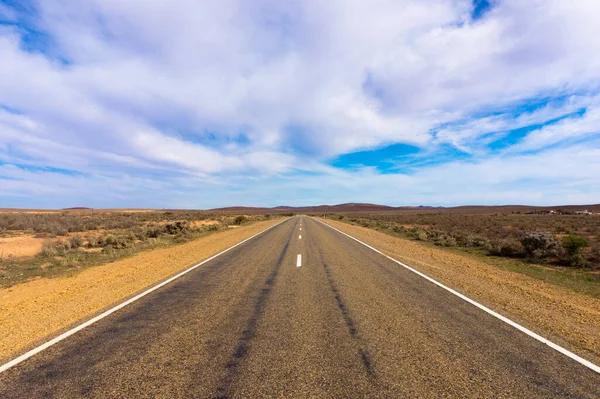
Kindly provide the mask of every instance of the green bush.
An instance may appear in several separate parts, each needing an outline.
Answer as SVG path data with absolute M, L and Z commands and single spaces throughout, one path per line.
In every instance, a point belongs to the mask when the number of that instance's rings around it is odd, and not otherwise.
M 590 245 L 588 240 L 584 237 L 579 236 L 572 233 L 562 238 L 561 244 L 564 249 L 567 263 L 572 266 L 583 266 L 586 264 L 586 260 L 583 256 L 582 249 Z

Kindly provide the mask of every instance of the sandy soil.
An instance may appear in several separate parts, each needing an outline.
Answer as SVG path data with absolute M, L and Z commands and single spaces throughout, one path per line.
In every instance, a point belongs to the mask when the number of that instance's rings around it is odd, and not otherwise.
M 191 224 L 193 227 L 197 227 L 209 225 L 218 225 L 219 223 L 219 221 L 215 220 L 199 220 L 191 222 Z
M 42 250 L 43 244 L 46 239 L 42 238 L 38 238 L 28 235 L 22 236 L 4 238 L 0 238 L 0 257 L 5 258 L 9 256 L 18 257 L 24 257 L 35 256 Z
M 280 221 L 278 220 L 258 222 L 236 229 L 222 231 L 178 246 L 142 252 L 132 257 L 108 264 L 87 269 L 75 276 L 50 279 L 40 279 L 21 284 L 7 289 L 0 290 L 0 359 L 7 360 L 13 355 L 26 349 L 42 339 L 66 328 L 74 323 L 106 308 L 112 304 L 132 295 L 153 284 L 234 244 Z
M 379 249 L 385 253 L 403 262 L 449 286 L 555 342 L 598 364 L 600 360 L 600 300 L 540 281 L 522 274 L 503 270 L 470 257 L 428 247 L 413 241 L 392 236 L 366 228 L 330 220 L 323 221 Z

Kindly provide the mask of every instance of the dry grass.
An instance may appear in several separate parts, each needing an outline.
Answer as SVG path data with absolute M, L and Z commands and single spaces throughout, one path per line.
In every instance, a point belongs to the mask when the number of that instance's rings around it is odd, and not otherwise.
M 414 240 L 415 244 L 427 247 L 444 249 L 445 254 L 449 252 L 477 259 L 479 263 L 507 271 L 521 274 L 549 284 L 600 299 L 600 285 L 598 241 L 596 232 L 599 227 L 600 217 L 595 216 L 553 215 L 496 214 L 471 214 L 461 209 L 460 212 L 447 210 L 443 212 L 423 211 L 339 214 L 323 215 L 330 219 L 379 231 L 388 235 Z M 586 248 L 587 267 L 564 266 L 551 257 L 532 259 L 525 257 L 521 244 L 516 238 L 525 232 L 546 231 L 560 238 L 559 230 L 564 232 L 566 224 L 572 228 L 568 231 L 588 238 L 593 246 Z M 502 254 L 491 246 L 497 239 L 516 247 L 516 252 Z
M 6 287 L 39 277 L 53 277 L 78 272 L 87 267 L 114 261 L 138 252 L 142 250 L 183 243 L 203 236 L 251 222 L 270 219 L 270 215 L 240 215 L 195 211 L 104 210 L 75 209 L 66 211 L 26 211 L 20 212 L 10 211 L 0 212 L 0 240 L 4 240 L 4 246 L 0 241 L 0 287 Z
M 591 268 L 600 268 L 600 215 L 544 214 L 500 213 L 469 213 L 469 209 L 458 209 L 381 212 L 341 213 L 322 215 L 331 219 L 340 220 L 375 229 L 391 234 L 427 242 L 443 247 L 455 247 L 479 250 L 489 255 L 517 258 L 533 257 L 527 248 L 523 246 L 524 238 L 527 234 L 546 234 L 556 241 L 554 250 L 543 252 L 533 260 L 537 263 L 584 266 Z M 581 262 L 573 262 L 560 245 L 560 240 L 569 234 L 585 238 L 591 244 L 581 251 Z

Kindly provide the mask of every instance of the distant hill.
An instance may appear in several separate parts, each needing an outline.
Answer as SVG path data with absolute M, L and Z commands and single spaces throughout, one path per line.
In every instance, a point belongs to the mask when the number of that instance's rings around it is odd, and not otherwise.
M 368 203 L 345 203 L 334 205 L 324 205 L 297 207 L 285 206 L 279 206 L 270 208 L 260 207 L 245 207 L 241 206 L 211 209 L 208 211 L 230 213 L 316 213 L 343 212 L 347 213 L 352 212 L 396 212 L 400 211 L 425 212 L 450 212 L 473 213 L 507 213 L 516 212 L 525 213 L 529 211 L 548 211 L 552 210 L 557 211 L 561 210 L 570 212 L 586 210 L 596 213 L 600 213 L 600 204 L 588 205 L 535 206 L 519 205 L 486 206 L 470 205 L 451 207 L 409 206 L 394 207 Z
M 256 213 L 261 212 L 284 213 L 288 212 L 297 213 L 332 212 L 365 212 L 388 211 L 392 211 L 402 209 L 416 209 L 416 207 L 394 207 L 382 205 L 366 203 L 343 203 L 345 204 L 329 205 L 324 205 L 297 207 L 279 206 L 270 208 L 252 207 L 244 207 L 240 206 L 210 209 L 209 211 L 222 212 L 239 212 Z

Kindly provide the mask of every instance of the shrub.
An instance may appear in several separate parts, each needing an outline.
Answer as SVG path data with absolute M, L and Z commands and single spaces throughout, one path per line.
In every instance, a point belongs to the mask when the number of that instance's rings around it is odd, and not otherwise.
M 80 235 L 75 235 L 71 237 L 70 237 L 69 241 L 71 249 L 72 248 L 78 248 L 83 245 L 84 240 L 83 239 Z
M 520 255 L 524 252 L 521 243 L 513 239 L 495 239 L 490 242 L 490 247 L 489 252 L 491 255 L 509 257 L 515 257 Z
M 87 247 L 89 248 L 100 247 L 101 245 L 101 239 L 99 243 L 99 237 L 95 235 L 87 235 L 86 237 L 87 243 Z
M 53 257 L 58 255 L 58 251 L 54 243 L 46 242 L 43 246 L 42 250 L 41 255 L 45 257 Z
M 543 231 L 529 232 L 522 234 L 519 240 L 524 249 L 525 253 L 528 257 L 536 260 L 548 257 L 558 256 L 560 249 L 559 243 L 551 232 Z
M 240 215 L 235 218 L 234 222 L 236 225 L 240 225 L 245 222 L 247 221 L 247 220 L 246 216 Z
M 457 240 L 453 237 L 449 236 L 451 237 L 447 237 L 445 242 L 445 246 L 449 247 L 453 247 L 457 245 Z
M 585 238 L 571 233 L 563 238 L 561 243 L 565 251 L 566 259 L 569 265 L 574 266 L 585 266 L 586 261 L 582 254 L 582 249 L 590 245 L 588 240 Z
M 106 247 L 110 246 L 114 248 L 118 245 L 117 240 L 113 235 L 109 234 L 103 238 L 103 246 Z
M 480 248 L 489 249 L 490 245 L 489 241 L 484 237 L 482 237 L 478 235 L 468 235 L 466 239 L 466 245 L 469 247 L 473 247 Z
M 60 226 L 58 227 L 57 227 L 52 231 L 51 232 L 56 235 L 59 236 L 66 236 L 68 233 L 68 229 L 65 228 L 61 226 Z
M 158 238 L 163 232 L 163 231 L 160 226 L 152 226 L 147 229 L 147 237 L 152 238 Z
M 148 230 L 145 228 L 141 229 L 136 229 L 134 233 L 136 238 L 141 241 L 145 241 L 147 239 L 148 235 Z
M 169 223 L 165 225 L 165 230 L 167 234 L 173 235 L 178 234 L 182 232 L 185 232 L 189 227 L 189 223 L 186 221 L 177 221 L 173 223 Z

